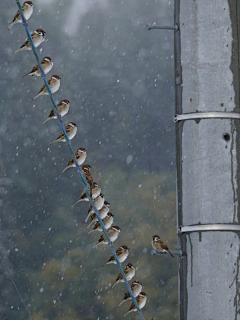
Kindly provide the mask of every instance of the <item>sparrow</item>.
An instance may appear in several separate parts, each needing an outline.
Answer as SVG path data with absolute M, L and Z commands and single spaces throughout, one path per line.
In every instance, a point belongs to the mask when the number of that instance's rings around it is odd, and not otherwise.
M 135 269 L 132 264 L 133 263 L 128 263 L 124 270 L 124 271 L 127 281 L 130 281 L 135 275 Z M 123 277 L 121 273 L 120 272 L 116 280 L 116 281 L 112 287 L 112 288 L 117 284 L 121 282 L 124 282 Z
M 110 228 L 107 232 L 109 236 L 111 243 L 114 243 L 112 242 L 116 241 L 120 234 L 121 229 L 117 226 L 114 226 Z M 92 247 L 94 248 L 101 244 L 108 244 L 108 240 L 106 235 L 104 233 L 100 238 L 97 244 L 94 246 Z
M 85 148 L 81 147 L 80 148 L 79 147 L 75 153 L 76 159 L 77 157 L 77 162 L 79 166 L 83 164 L 86 159 L 87 155 L 87 150 Z M 62 172 L 61 174 L 65 172 L 68 169 L 74 167 L 76 167 L 73 157 L 71 157 L 68 163 L 68 164 Z
M 30 1 L 25 1 L 22 6 L 23 13 L 25 20 L 29 20 L 33 12 L 33 3 Z M 17 11 L 11 24 L 8 28 L 9 31 L 12 27 L 14 25 L 18 23 L 22 23 L 22 21 L 21 16 L 19 11 Z
M 61 79 L 58 75 L 54 75 L 48 80 L 48 84 L 51 90 L 52 94 L 56 92 L 57 92 L 60 87 L 60 79 Z M 46 86 L 44 84 L 41 89 L 37 95 L 31 100 L 33 100 L 42 95 L 49 95 L 49 93 Z
M 82 167 L 82 173 L 85 179 L 90 192 L 90 196 L 92 196 L 93 180 L 93 178 L 90 170 L 92 167 L 88 164 L 84 164 Z
M 154 249 L 158 252 L 168 252 L 172 258 L 173 257 L 174 257 L 172 253 L 169 251 L 168 246 L 159 238 L 161 237 L 157 235 L 153 235 L 155 236 L 152 236 L 152 245 L 153 249 Z
M 101 210 L 104 204 L 105 199 L 104 198 L 104 197 L 101 192 L 101 194 L 99 196 L 94 199 L 94 204 L 97 210 Z M 86 223 L 88 219 L 94 212 L 95 212 L 91 204 L 89 207 L 88 214 L 85 220 Z
M 77 127 L 76 123 L 72 122 L 70 122 L 65 128 L 66 132 L 68 136 L 69 140 L 72 140 L 76 134 L 77 132 Z M 65 136 L 64 136 L 63 132 L 61 132 L 58 137 L 57 139 L 50 143 L 50 145 L 56 142 L 66 142 Z
M 45 75 L 49 72 L 50 72 L 53 66 L 53 63 L 50 57 L 44 57 L 41 62 L 41 66 L 43 71 Z M 33 76 L 33 75 L 40 76 L 41 76 L 41 73 L 39 69 L 38 65 L 35 65 L 30 72 L 23 76 L 23 78 L 30 75 Z
M 113 216 L 114 216 L 110 211 L 107 215 L 102 221 L 106 230 L 107 230 L 112 226 L 114 218 L 113 220 Z M 92 230 L 87 233 L 89 234 L 95 231 L 101 231 L 99 232 L 103 231 L 102 227 L 99 221 L 97 221 L 94 226 Z
M 146 293 L 143 292 L 139 292 L 141 293 L 137 296 L 136 300 L 140 309 L 142 309 L 145 305 L 147 301 L 147 297 Z M 125 317 L 128 313 L 132 312 L 136 312 L 137 310 L 137 309 L 134 303 L 132 301 L 131 307 L 130 305 L 129 311 L 123 316 Z
M 60 117 L 61 117 L 65 116 L 68 112 L 69 110 L 70 104 L 69 100 L 68 100 L 64 99 L 66 100 L 61 100 L 58 105 L 57 105 Z M 57 116 L 56 111 L 54 108 L 50 113 L 48 117 L 42 124 L 46 123 L 49 120 L 53 119 L 57 119 Z
M 135 298 L 136 297 L 140 294 L 140 293 L 142 290 L 142 285 L 138 282 L 140 281 L 133 281 L 131 285 L 131 290 Z M 126 301 L 132 298 L 129 292 L 130 291 L 126 291 L 123 299 L 120 303 L 119 306 Z
M 41 43 L 45 41 L 45 34 L 46 32 L 41 29 L 36 29 L 31 35 L 34 45 L 37 48 Z M 29 50 L 33 49 L 32 48 L 29 39 L 26 39 L 24 43 L 19 49 L 14 52 L 14 54 L 20 51 Z
M 94 199 L 98 196 L 100 195 L 101 191 L 101 189 L 96 182 L 93 182 L 92 194 L 92 198 Z M 88 195 L 85 189 L 84 189 L 78 200 L 75 204 L 79 203 L 77 202 L 85 201 L 89 201 Z
M 107 215 L 109 211 L 109 209 L 110 203 L 105 200 L 104 203 L 103 207 L 99 210 L 99 214 L 101 219 L 104 219 Z M 98 221 L 98 219 L 96 213 L 92 213 L 91 217 L 91 221 L 90 224 L 86 227 L 88 228 L 94 223 Z
M 125 245 L 124 245 L 120 247 L 116 250 L 116 254 L 120 263 L 124 262 L 127 258 L 129 254 L 130 249 Z M 102 265 L 102 267 L 106 265 L 107 264 L 117 264 L 115 259 L 114 256 L 115 255 L 111 255 L 109 259 L 106 263 Z

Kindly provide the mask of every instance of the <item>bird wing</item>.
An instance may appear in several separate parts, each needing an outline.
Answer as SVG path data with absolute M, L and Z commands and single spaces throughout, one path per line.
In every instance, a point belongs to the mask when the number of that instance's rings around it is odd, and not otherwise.
M 19 17 L 20 19 L 20 13 L 18 10 L 14 17 L 12 22 L 15 22 Z
M 53 111 L 52 109 L 49 115 L 49 117 L 53 117 L 56 116 L 56 112 L 54 108 Z
M 73 158 L 70 158 L 69 163 L 68 161 L 68 166 L 72 165 L 73 163 L 74 165 L 74 161 Z
M 159 240 L 160 242 L 160 246 L 161 244 L 162 249 L 167 250 L 168 250 L 168 247 L 163 241 Z
M 30 73 L 38 71 L 38 66 L 36 64 L 32 69 Z

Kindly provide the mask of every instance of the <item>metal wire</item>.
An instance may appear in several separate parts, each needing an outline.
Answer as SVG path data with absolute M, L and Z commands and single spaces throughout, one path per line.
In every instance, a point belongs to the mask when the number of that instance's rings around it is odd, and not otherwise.
M 103 230 L 103 231 L 107 238 L 109 246 L 112 252 L 118 266 L 123 277 L 126 286 L 136 307 L 139 314 L 140 320 L 144 320 L 144 318 L 136 300 L 133 294 L 130 286 L 127 281 L 126 277 L 120 262 L 116 254 L 116 252 L 112 245 L 111 241 L 103 223 L 100 217 L 99 213 L 94 204 L 92 197 L 90 195 L 90 191 L 85 180 L 77 161 L 74 151 L 70 142 L 64 126 L 62 121 L 55 101 L 52 95 L 52 93 L 47 81 L 44 73 L 41 66 L 40 60 L 36 51 L 35 45 L 34 44 L 23 14 L 22 8 L 19 0 L 16 0 L 22 20 L 24 26 L 34 54 L 45 85 L 47 89 L 56 112 L 58 121 L 64 134 L 67 143 L 70 149 L 76 167 L 89 198 L 89 200 Z
M 0 260 L 1 260 L 4 267 L 7 273 L 9 278 L 18 294 L 21 300 L 21 301 L 23 304 L 31 319 L 34 320 L 34 319 L 24 300 L 14 280 L 9 270 L 2 257 L 0 255 Z

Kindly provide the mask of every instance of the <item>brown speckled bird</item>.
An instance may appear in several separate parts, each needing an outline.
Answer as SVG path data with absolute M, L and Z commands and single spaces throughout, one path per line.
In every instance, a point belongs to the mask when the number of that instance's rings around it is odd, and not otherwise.
M 128 263 L 124 270 L 124 271 L 127 281 L 130 281 L 135 275 L 135 269 L 133 265 L 131 264 L 133 263 Z M 112 287 L 112 288 L 117 284 L 121 282 L 124 282 L 123 277 L 121 273 L 120 272 L 113 286 Z
M 22 6 L 22 9 L 25 20 L 28 20 L 31 16 L 33 12 L 33 3 L 30 1 L 25 1 Z M 12 26 L 18 23 L 22 23 L 22 19 L 19 10 L 18 10 L 14 17 L 12 22 L 8 29 L 9 31 L 12 27 Z
M 110 240 L 112 243 L 117 240 L 117 239 L 119 236 L 121 230 L 119 226 L 113 226 L 108 230 L 107 231 L 107 232 L 109 236 Z M 98 242 L 93 248 L 94 248 L 101 244 L 108 244 L 108 240 L 106 235 L 104 233 L 100 238 Z
M 118 258 L 120 263 L 124 262 L 127 258 L 129 254 L 130 249 L 125 245 L 124 245 L 120 247 L 116 250 L 116 254 Z M 106 263 L 102 265 L 102 267 L 106 265 L 107 264 L 117 264 L 115 259 L 114 256 L 115 255 L 111 255 L 107 262 Z
M 91 197 L 92 196 L 93 180 L 93 178 L 90 170 L 92 167 L 88 164 L 84 164 L 82 167 L 82 173 L 85 179 L 90 192 Z
M 112 226 L 114 218 L 113 220 L 113 217 L 114 215 L 110 212 L 106 214 L 108 215 L 103 219 L 102 220 L 103 223 L 106 230 L 107 230 Z M 97 221 L 94 226 L 92 230 L 88 232 L 89 234 L 95 231 L 101 231 L 99 232 L 103 231 L 102 228 L 102 227 L 99 221 Z
M 168 252 L 172 258 L 173 257 L 174 257 L 172 253 L 169 250 L 167 245 L 161 240 L 159 235 L 155 235 L 153 236 L 152 237 L 152 245 L 153 249 L 154 249 L 158 252 Z
M 75 153 L 75 157 L 76 155 L 77 162 L 79 166 L 83 164 L 86 159 L 87 155 L 87 150 L 85 148 L 81 147 L 80 148 L 79 147 Z M 65 172 L 68 169 L 74 167 L 76 167 L 73 157 L 71 157 L 68 163 L 68 164 L 62 172 L 61 174 Z
M 142 292 L 137 296 L 136 300 L 140 309 L 141 309 L 145 306 L 147 301 L 147 297 L 146 293 Z M 137 310 L 137 309 L 134 303 L 132 302 L 131 306 L 130 306 L 129 310 L 124 316 L 124 317 L 131 312 L 136 312 Z
M 99 210 L 99 214 L 101 219 L 104 219 L 107 215 L 109 211 L 110 204 L 109 202 L 105 200 L 104 203 L 103 207 Z M 98 219 L 96 213 L 94 213 L 94 210 L 90 217 L 91 218 L 91 222 L 90 223 L 87 227 L 88 228 L 94 223 L 98 221 Z
M 136 297 L 140 294 L 140 293 L 142 290 L 142 285 L 138 282 L 140 281 L 133 281 L 131 285 L 131 290 L 135 298 Z M 126 290 L 125 295 L 122 301 L 120 302 L 119 306 L 126 301 L 132 298 L 131 297 L 131 296 L 128 290 L 127 292 Z

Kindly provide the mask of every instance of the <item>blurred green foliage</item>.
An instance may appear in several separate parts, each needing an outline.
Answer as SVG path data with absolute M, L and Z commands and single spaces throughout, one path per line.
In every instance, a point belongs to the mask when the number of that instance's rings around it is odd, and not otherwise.
M 53 74 L 59 74 L 62 78 L 61 90 L 55 95 L 56 100 L 69 99 L 71 103 L 71 111 L 64 119 L 65 123 L 75 121 L 79 126 L 78 134 L 73 141 L 74 148 L 85 146 L 88 151 L 87 162 L 92 165 L 94 178 L 101 186 L 106 199 L 111 203 L 111 210 L 115 216 L 115 222 L 122 230 L 114 248 L 127 244 L 131 250 L 127 262 L 132 262 L 137 269 L 135 278 L 141 282 L 148 297 L 148 303 L 142 311 L 146 320 L 153 318 L 173 320 L 178 318 L 177 281 L 177 258 L 173 259 L 167 256 L 151 256 L 151 235 L 159 233 L 172 249 L 176 249 L 176 218 L 174 125 L 171 119 L 174 113 L 173 32 L 147 32 L 145 25 L 154 21 L 163 24 L 171 24 L 173 17 L 173 2 L 133 0 L 129 1 L 104 1 L 90 5 L 85 1 L 75 12 L 80 21 L 75 31 L 68 23 L 73 17 L 71 12 L 74 1 L 54 1 L 44 2 L 36 1 L 34 15 L 29 22 L 30 29 L 41 27 L 47 31 L 47 41 L 42 46 L 41 57 L 50 55 L 54 62 Z M 33 102 L 32 98 L 43 84 L 39 78 L 21 78 L 35 63 L 32 52 L 22 52 L 13 56 L 12 52 L 22 44 L 26 36 L 21 24 L 14 27 L 10 33 L 7 27 L 16 10 L 15 1 L 3 2 L 0 14 L 1 55 L 0 90 L 1 111 L 0 126 L 1 177 L 0 181 L 1 229 L 0 235 L 1 251 L 25 300 L 29 305 L 35 320 L 76 320 L 109 319 L 120 320 L 130 305 L 130 301 L 117 308 L 126 290 L 122 283 L 111 289 L 119 271 L 115 265 L 101 267 L 111 253 L 107 246 L 91 249 L 101 234 L 96 232 L 88 235 L 84 221 L 88 207 L 87 202 L 72 206 L 82 191 L 81 182 L 74 168 L 59 176 L 71 155 L 65 144 L 55 145 L 48 149 L 48 144 L 60 132 L 56 121 L 49 121 L 45 126 L 40 125 L 52 108 L 49 98 L 43 97 Z M 6 320 L 27 319 L 27 315 L 2 266 L 0 264 L 0 318 Z M 138 319 L 138 314 L 130 314 L 127 319 Z

